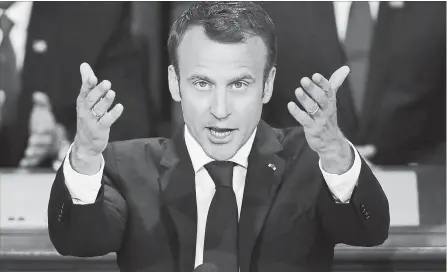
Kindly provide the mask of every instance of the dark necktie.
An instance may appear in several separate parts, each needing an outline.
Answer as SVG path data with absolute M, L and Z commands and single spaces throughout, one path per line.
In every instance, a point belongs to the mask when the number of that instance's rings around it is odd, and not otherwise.
M 370 13 L 369 2 L 352 1 L 347 28 L 346 38 L 344 44 L 348 65 L 351 69 L 349 80 L 351 87 L 355 107 L 358 113 L 360 113 L 362 109 L 364 96 L 366 88 L 369 66 L 369 59 L 374 23 Z
M 235 165 L 233 162 L 225 161 L 213 161 L 204 166 L 215 183 L 216 191 L 213 198 L 208 212 L 206 226 L 203 258 L 203 262 L 214 264 L 218 267 L 219 271 L 234 272 L 238 272 L 238 209 L 235 194 L 232 187 L 233 169 Z
M 0 29 L 2 30 L 3 36 L 0 46 L 0 89 L 5 91 L 6 98 L 2 112 L 2 121 L 4 125 L 12 122 L 16 119 L 16 111 L 18 100 L 17 102 L 20 89 L 20 79 L 16 64 L 16 57 L 10 39 L 10 33 L 14 24 L 4 13 L 0 18 Z

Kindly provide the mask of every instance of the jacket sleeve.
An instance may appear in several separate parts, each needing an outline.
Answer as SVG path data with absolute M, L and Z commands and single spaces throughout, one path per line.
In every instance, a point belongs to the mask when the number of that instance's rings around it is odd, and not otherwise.
M 387 239 L 388 235 L 390 220 L 388 200 L 381 187 L 378 181 L 365 161 L 362 158 L 362 164 L 357 186 L 354 190 L 349 203 L 344 204 L 335 202 L 327 186 L 323 186 L 319 196 L 318 209 L 324 231 L 334 244 L 342 243 L 355 246 L 373 246 L 382 244 Z
M 104 153 L 105 164 L 101 187 L 96 200 L 93 204 L 83 205 L 79 205 L 73 204 L 70 194 L 65 184 L 63 166 L 58 170 L 51 191 L 48 207 L 48 226 L 50 239 L 58 252 L 62 255 L 67 255 L 83 257 L 99 256 L 118 251 L 121 246 L 126 226 L 127 216 L 127 210 L 126 203 L 118 188 L 119 180 L 114 156 L 113 145 L 109 144 Z

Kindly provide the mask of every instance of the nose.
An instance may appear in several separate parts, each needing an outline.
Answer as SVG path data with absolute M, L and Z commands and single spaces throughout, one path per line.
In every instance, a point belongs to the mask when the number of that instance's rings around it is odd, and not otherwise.
M 223 119 L 227 118 L 230 114 L 229 107 L 227 99 L 227 93 L 225 89 L 217 89 L 214 93 L 213 95 L 211 107 L 211 113 L 215 118 L 219 119 Z

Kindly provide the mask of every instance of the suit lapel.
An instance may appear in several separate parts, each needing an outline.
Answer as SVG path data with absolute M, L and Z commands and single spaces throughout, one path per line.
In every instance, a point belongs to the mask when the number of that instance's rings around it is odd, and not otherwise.
M 251 255 L 257 239 L 260 233 L 279 186 L 281 182 L 285 166 L 285 162 L 281 157 L 276 154 L 283 149 L 277 138 L 273 130 L 262 121 L 260 122 L 252 150 L 248 159 L 248 167 L 246 181 L 239 223 L 239 253 L 240 271 L 245 272 L 249 271 Z
M 191 161 L 184 140 L 182 129 L 174 136 L 172 141 L 168 142 L 163 153 L 161 161 L 161 165 L 165 167 L 159 178 L 163 205 L 162 206 L 167 209 L 169 215 L 175 228 L 170 238 L 173 249 L 173 254 L 179 261 L 177 271 L 193 271 L 194 267 L 196 247 L 197 223 L 197 210 L 195 186 L 195 175 Z

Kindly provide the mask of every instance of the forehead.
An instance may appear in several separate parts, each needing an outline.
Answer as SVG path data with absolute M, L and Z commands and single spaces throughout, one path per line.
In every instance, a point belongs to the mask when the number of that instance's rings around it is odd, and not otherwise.
M 211 69 L 216 71 L 240 69 L 245 69 L 249 70 L 253 73 L 263 72 L 265 66 L 267 54 L 267 49 L 263 40 L 257 36 L 251 37 L 240 43 L 221 43 L 212 40 L 206 36 L 203 27 L 195 26 L 186 31 L 178 48 L 178 59 L 181 73 L 186 70 L 188 71 L 200 69 Z

